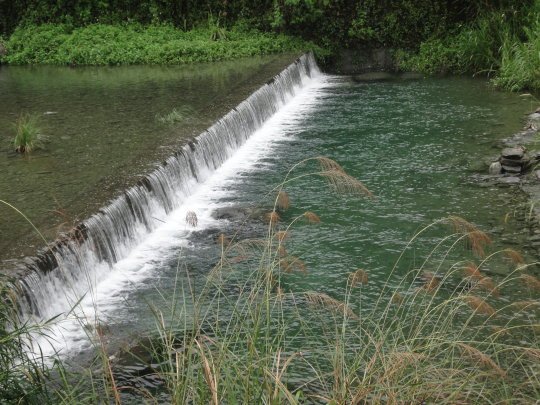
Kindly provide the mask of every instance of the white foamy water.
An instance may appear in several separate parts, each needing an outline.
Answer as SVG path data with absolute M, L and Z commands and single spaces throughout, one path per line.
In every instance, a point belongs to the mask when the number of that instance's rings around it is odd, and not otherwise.
M 299 129 L 299 124 L 321 101 L 325 89 L 332 85 L 328 77 L 321 75 L 310 60 L 311 66 L 297 77 L 294 73 L 283 76 L 283 83 L 276 83 L 279 77 L 268 85 L 277 85 L 277 97 L 262 92 L 263 103 L 257 102 L 246 107 L 251 113 L 234 120 L 234 128 L 217 123 L 218 128 L 203 134 L 191 149 L 195 158 L 190 161 L 188 173 L 176 172 L 171 177 L 162 167 L 149 176 L 152 186 L 144 185 L 126 192 L 129 209 L 136 221 L 126 222 L 123 210 L 117 209 L 124 201 L 114 201 L 101 215 L 91 218 L 87 226 L 98 230 L 88 238 L 95 244 L 89 249 L 69 246 L 58 260 L 58 268 L 48 273 L 32 275 L 38 279 L 25 280 L 32 288 L 33 300 L 27 311 L 33 311 L 33 316 L 47 319 L 58 314 L 63 314 L 50 328 L 49 334 L 55 339 L 36 338 L 36 343 L 46 355 L 58 352 L 64 355 L 74 354 L 90 347 L 92 332 L 83 325 L 94 325 L 101 319 L 111 319 L 119 308 L 130 303 L 134 291 L 153 282 L 159 275 L 163 264 L 174 258 L 181 260 L 182 247 L 187 246 L 191 232 L 216 227 L 220 222 L 211 216 L 214 210 L 227 204 L 221 201 L 229 192 L 230 186 L 239 180 L 239 174 L 249 173 L 263 158 L 272 154 L 274 146 L 291 138 Z M 198 222 L 196 229 L 186 223 L 186 214 L 190 211 L 196 212 Z M 257 128 L 240 141 L 235 133 L 242 127 Z M 264 108 L 270 108 L 270 117 L 258 123 L 251 121 L 265 116 Z M 152 199 L 143 194 L 145 187 L 161 197 Z M 210 143 L 218 138 L 203 137 L 209 133 L 221 138 L 218 148 Z M 112 225 L 115 229 L 112 237 L 107 233 Z M 44 287 L 34 290 L 38 282 Z M 227 157 L 215 158 L 218 153 Z M 196 151 L 197 146 L 205 151 Z

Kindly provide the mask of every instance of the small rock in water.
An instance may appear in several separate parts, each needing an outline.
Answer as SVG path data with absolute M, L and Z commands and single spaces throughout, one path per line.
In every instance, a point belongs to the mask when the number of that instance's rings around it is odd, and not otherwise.
M 501 174 L 502 167 L 501 163 L 497 162 L 492 162 L 489 168 L 489 173 L 493 175 L 496 175 Z
M 512 176 L 510 177 L 502 177 L 500 180 L 501 183 L 506 184 L 518 184 L 520 183 L 520 179 L 517 177 Z
M 424 75 L 420 73 L 412 72 L 405 72 L 400 75 L 400 77 L 401 79 L 406 80 L 419 80 L 424 78 Z
M 509 173 L 516 174 L 520 174 L 521 172 L 521 166 L 515 166 L 501 165 L 504 172 Z
M 510 159 L 517 160 L 522 158 L 525 152 L 524 148 L 521 146 L 516 146 L 518 147 L 506 148 L 502 150 L 501 155 L 505 158 Z
M 521 166 L 522 164 L 522 160 L 520 159 L 511 159 L 503 157 L 500 158 L 500 163 L 505 166 Z
M 368 72 L 370 73 L 359 74 L 361 75 L 356 75 L 352 77 L 353 81 L 360 82 L 367 82 L 384 81 L 395 80 L 396 76 L 390 73 L 386 72 Z

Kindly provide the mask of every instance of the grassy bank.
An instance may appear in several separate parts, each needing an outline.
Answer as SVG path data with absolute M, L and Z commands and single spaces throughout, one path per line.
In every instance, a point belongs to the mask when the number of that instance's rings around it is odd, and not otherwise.
M 148 64 L 179 64 L 195 62 L 212 62 L 250 56 L 284 52 L 313 50 L 319 49 L 312 44 L 289 36 L 239 28 L 226 29 L 221 27 L 217 21 L 210 21 L 207 26 L 189 31 L 184 31 L 168 25 L 144 26 L 137 24 L 113 25 L 95 24 L 77 28 L 63 24 L 47 24 L 36 26 L 32 25 L 18 28 L 5 42 L 6 53 L 0 59 L 3 63 L 14 64 L 89 65 Z
M 477 74 L 489 76 L 495 85 L 505 89 L 516 91 L 524 89 L 535 91 L 540 90 L 540 1 L 536 0 L 531 6 L 504 12 L 497 11 L 484 14 L 472 23 L 457 27 L 441 35 L 433 36 L 421 44 L 418 52 L 414 53 L 398 52 L 399 67 L 406 70 L 414 70 L 431 74 Z
M 234 235 L 221 235 L 216 241 L 216 264 L 202 285 L 195 284 L 186 268 L 179 264 L 175 291 L 154 304 L 155 328 L 134 347 L 112 357 L 107 351 L 107 332 L 97 319 L 94 328 L 84 327 L 95 343 L 98 355 L 92 371 L 68 372 L 57 361 L 54 380 L 40 360 L 23 363 L 12 371 L 12 357 L 0 364 L 0 388 L 7 389 L 3 398 L 32 403 L 135 403 L 299 403 L 385 403 L 389 404 L 410 403 L 464 404 L 469 403 L 534 403 L 540 391 L 540 342 L 538 338 L 538 297 L 540 281 L 530 273 L 520 254 L 512 250 L 490 251 L 490 238 L 471 223 L 454 216 L 443 218 L 418 231 L 388 273 L 388 282 L 379 286 L 371 286 L 369 269 L 354 269 L 340 282 L 344 285 L 343 296 L 331 296 L 323 291 L 289 291 L 290 281 L 309 271 L 303 261 L 309 253 L 294 251 L 294 227 L 316 226 L 320 219 L 316 213 L 295 207 L 300 214 L 284 221 L 290 211 L 292 200 L 285 190 L 291 183 L 314 176 L 326 180 L 333 195 L 372 197 L 364 185 L 350 176 L 334 161 L 320 157 L 300 162 L 268 196 L 267 234 L 260 239 L 239 239 Z M 406 258 L 422 235 L 436 234 L 443 228 L 446 234 L 434 242 L 433 250 L 412 269 Z M 500 257 L 506 258 L 511 269 L 506 276 L 488 276 L 489 267 Z M 128 357 L 145 365 L 129 380 L 121 364 Z M 456 250 L 463 252 L 463 262 L 451 263 L 440 261 Z M 518 302 L 505 294 L 512 285 L 524 286 Z M 8 339 L 2 348 L 16 347 L 25 330 L 18 330 L 17 339 Z M 142 378 L 152 379 L 158 388 L 149 388 L 137 383 Z M 185 217 L 194 226 L 193 215 Z M 23 349 L 13 353 L 21 357 Z

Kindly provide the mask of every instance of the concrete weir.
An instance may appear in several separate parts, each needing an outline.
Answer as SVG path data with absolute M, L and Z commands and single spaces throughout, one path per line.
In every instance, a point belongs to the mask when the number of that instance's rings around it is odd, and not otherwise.
M 261 87 L 206 130 L 175 152 L 157 168 L 103 207 L 96 213 L 80 223 L 34 257 L 26 260 L 26 274 L 13 282 L 20 293 L 19 305 L 23 319 L 48 319 L 71 309 L 72 305 L 76 302 L 113 269 L 113 265 L 126 256 L 143 240 L 161 225 L 160 219 L 181 206 L 184 200 L 228 159 L 272 116 L 298 93 L 309 82 L 321 74 L 312 54 L 305 54 Z

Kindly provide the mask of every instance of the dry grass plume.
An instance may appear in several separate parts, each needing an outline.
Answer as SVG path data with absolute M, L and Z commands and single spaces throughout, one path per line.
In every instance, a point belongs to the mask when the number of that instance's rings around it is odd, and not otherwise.
M 367 285 L 368 283 L 368 274 L 365 270 L 361 269 L 358 269 L 358 270 L 352 273 L 350 273 L 349 278 L 349 282 L 352 288 L 353 288 L 359 283 L 363 285 Z
M 463 343 L 458 343 L 458 346 L 462 353 L 462 354 L 466 356 L 471 360 L 477 365 L 484 369 L 488 370 L 492 372 L 496 375 L 500 377 L 506 377 L 506 373 L 491 357 L 479 350 L 467 344 Z
M 282 190 L 278 192 L 278 194 L 276 202 L 276 207 L 281 210 L 287 210 L 290 206 L 290 199 L 288 193 Z
M 358 318 L 356 315 L 348 305 L 336 299 L 335 299 L 324 293 L 312 292 L 307 292 L 304 294 L 309 303 L 340 313 L 352 318 Z
M 198 223 L 198 219 L 196 213 L 193 211 L 187 211 L 185 219 L 186 223 L 192 227 L 196 227 Z
M 265 214 L 265 218 L 266 222 L 270 224 L 271 226 L 275 226 L 280 220 L 281 219 L 279 215 L 276 211 L 272 211 Z
M 494 316 L 496 312 L 494 308 L 491 305 L 481 298 L 473 295 L 469 295 L 464 297 L 465 301 L 469 306 L 475 313 L 490 316 Z
M 540 280 L 534 276 L 527 274 L 522 274 L 521 273 L 520 278 L 522 282 L 527 288 L 528 289 L 532 291 L 540 291 Z
M 306 211 L 303 215 L 306 220 L 310 223 L 320 223 L 321 221 L 319 216 L 313 212 L 309 211 Z

